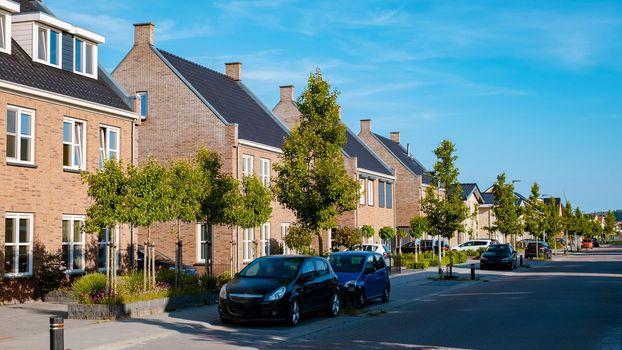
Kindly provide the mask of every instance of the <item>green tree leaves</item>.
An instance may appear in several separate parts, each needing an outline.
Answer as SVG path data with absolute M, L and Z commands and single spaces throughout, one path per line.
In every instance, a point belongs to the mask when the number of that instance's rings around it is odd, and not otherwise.
M 496 229 L 506 236 L 509 235 L 515 238 L 518 235 L 522 234 L 523 230 L 521 223 L 519 220 L 520 213 L 519 208 L 516 203 L 516 198 L 514 192 L 514 187 L 512 183 L 506 183 L 506 177 L 505 173 L 497 175 L 497 180 L 493 185 L 492 193 L 495 195 L 496 202 L 493 209 L 496 219 L 495 225 Z

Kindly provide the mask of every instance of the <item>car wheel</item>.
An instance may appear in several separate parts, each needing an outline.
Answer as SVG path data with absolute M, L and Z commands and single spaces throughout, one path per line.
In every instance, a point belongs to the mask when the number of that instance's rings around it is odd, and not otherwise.
M 361 308 L 365 305 L 366 301 L 366 294 L 364 289 L 361 289 L 359 293 L 358 294 L 358 299 L 356 305 L 357 308 Z
M 389 300 L 390 294 L 390 290 L 388 285 L 386 286 L 385 287 L 381 298 L 381 302 L 383 303 L 387 303 Z
M 228 325 L 229 324 L 233 324 L 233 320 L 229 318 L 224 317 L 221 315 L 220 314 L 220 319 L 222 324 Z
M 300 304 L 298 299 L 295 299 L 291 301 L 288 314 L 287 323 L 291 326 L 295 326 L 299 323 L 300 319 Z
M 328 316 L 330 317 L 334 317 L 338 316 L 340 309 L 340 298 L 339 293 L 335 291 L 332 296 L 331 299 L 328 311 Z

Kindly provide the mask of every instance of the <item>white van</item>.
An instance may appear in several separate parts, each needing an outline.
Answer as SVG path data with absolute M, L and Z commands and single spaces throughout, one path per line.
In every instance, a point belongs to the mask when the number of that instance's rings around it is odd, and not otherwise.
M 477 250 L 481 248 L 487 248 L 490 244 L 495 243 L 495 240 L 489 239 L 479 239 L 475 240 L 470 240 L 468 241 L 453 247 L 452 250 L 462 251 L 467 250 Z

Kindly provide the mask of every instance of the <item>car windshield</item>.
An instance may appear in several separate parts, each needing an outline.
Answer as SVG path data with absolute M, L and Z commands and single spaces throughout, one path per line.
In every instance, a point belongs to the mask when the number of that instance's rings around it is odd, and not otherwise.
M 329 257 L 330 264 L 335 272 L 360 272 L 362 269 L 365 260 L 365 256 L 357 255 L 333 255 Z
M 487 250 L 487 252 L 491 252 L 497 255 L 506 254 L 507 254 L 511 251 L 510 250 L 509 246 L 503 245 L 490 245 Z
M 295 277 L 303 260 L 299 258 L 266 258 L 262 259 L 258 259 L 252 262 L 238 274 L 243 277 L 263 278 L 286 279 L 291 279 Z
M 377 250 L 378 248 L 378 246 L 370 245 L 363 245 L 362 250 L 365 251 L 372 251 L 372 252 Z

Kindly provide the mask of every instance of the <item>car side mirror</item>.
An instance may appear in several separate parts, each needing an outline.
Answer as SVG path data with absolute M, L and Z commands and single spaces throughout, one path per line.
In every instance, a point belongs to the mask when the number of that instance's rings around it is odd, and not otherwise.
M 363 274 L 368 275 L 374 273 L 375 271 L 373 267 L 368 267 L 365 269 L 365 273 Z
M 239 272 L 236 272 L 234 275 L 234 277 L 239 277 Z

